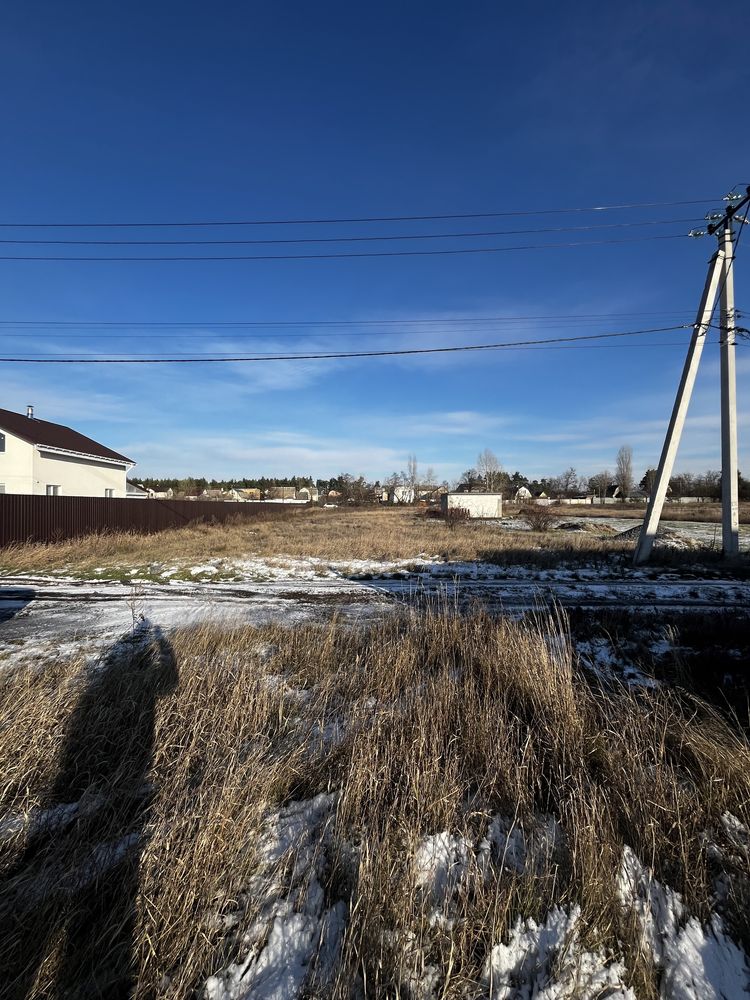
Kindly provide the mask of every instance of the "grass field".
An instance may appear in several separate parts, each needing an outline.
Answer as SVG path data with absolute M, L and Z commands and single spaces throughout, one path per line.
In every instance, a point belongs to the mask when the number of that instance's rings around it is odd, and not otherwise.
M 448 561 L 486 561 L 498 564 L 556 565 L 559 561 L 575 562 L 631 553 L 635 540 L 620 540 L 606 524 L 591 524 L 585 532 L 551 530 L 543 534 L 507 529 L 502 523 L 471 521 L 448 527 L 442 520 L 428 518 L 411 509 L 380 508 L 357 510 L 342 508 L 335 510 L 314 509 L 221 525 L 197 524 L 149 536 L 130 534 L 97 535 L 48 545 L 22 545 L 0 550 L 0 573 L 70 572 L 76 575 L 92 575 L 95 570 L 142 569 L 145 576 L 153 566 L 187 566 L 210 559 L 240 560 L 250 558 L 309 558 L 344 562 L 354 560 L 408 560 L 430 555 Z M 555 508 L 556 524 L 580 520 L 581 508 Z M 613 510 L 611 516 L 623 516 Z
M 642 520 L 645 513 L 645 504 L 622 504 L 552 506 L 554 512 L 565 516 L 623 518 Z M 674 501 L 664 505 L 662 516 L 663 520 L 693 522 L 720 523 L 722 518 L 721 503 L 680 504 Z M 741 524 L 750 524 L 750 504 L 741 503 L 739 507 L 739 520 Z M 519 508 L 508 508 L 512 510 L 519 510 Z
M 398 615 L 357 630 L 343 624 L 282 628 L 178 631 L 167 637 L 144 624 L 96 666 L 72 657 L 41 673 L 33 665 L 2 674 L 0 730 L 2 873 L 0 953 L 4 996 L 122 996 L 226 1000 L 246 995 L 284 997 L 507 997 L 501 983 L 524 975 L 523 940 L 546 941 L 541 970 L 566 990 L 549 996 L 603 997 L 616 986 L 654 1000 L 667 978 L 683 976 L 684 925 L 726 976 L 742 975 L 742 954 L 732 940 L 750 945 L 747 827 L 750 823 L 750 747 L 739 731 L 703 702 L 678 691 L 593 683 L 576 667 L 562 622 L 523 623 L 435 612 Z M 656 919 L 674 951 L 649 945 Z M 723 923 L 706 928 L 717 907 Z

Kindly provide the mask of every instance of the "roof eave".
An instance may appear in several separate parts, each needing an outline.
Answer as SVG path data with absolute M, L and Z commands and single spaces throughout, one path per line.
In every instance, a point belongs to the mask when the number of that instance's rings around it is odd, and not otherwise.
M 35 443 L 34 446 L 37 451 L 44 451 L 56 454 L 119 465 L 125 465 L 127 470 L 133 468 L 137 463 L 124 456 L 106 456 L 72 450 L 39 443 Z

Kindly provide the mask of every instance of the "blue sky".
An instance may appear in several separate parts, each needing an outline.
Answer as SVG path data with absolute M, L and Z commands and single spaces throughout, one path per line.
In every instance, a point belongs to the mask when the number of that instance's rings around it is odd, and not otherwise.
M 571 234 L 580 239 L 685 233 L 736 183 L 750 183 L 750 132 L 740 112 L 750 79 L 741 39 L 750 19 L 744 3 L 665 2 L 540 4 L 330 3 L 57 3 L 32 1 L 4 6 L 0 36 L 3 219 L 8 222 L 89 222 L 431 215 L 703 199 L 703 205 L 599 213 L 451 221 L 197 230 L 0 230 L 2 239 L 260 239 L 487 231 L 674 219 L 670 226 Z M 631 444 L 637 473 L 656 463 L 684 356 L 684 333 L 651 335 L 656 346 L 495 352 L 407 358 L 197 366 L 44 366 L 0 364 L 0 405 L 18 410 L 33 401 L 38 416 L 70 424 L 137 459 L 137 474 L 228 476 L 361 473 L 377 479 L 405 466 L 409 452 L 450 481 L 489 446 L 508 469 L 539 477 L 573 465 L 584 475 L 612 466 L 619 445 Z M 155 263 L 0 261 L 0 355 L 209 352 L 272 353 L 446 346 L 672 325 L 692 320 L 713 245 L 707 237 L 490 254 L 313 260 Z M 718 346 L 708 346 L 677 468 L 698 471 L 718 467 Z M 572 235 L 529 235 L 375 245 L 410 249 L 569 241 Z M 750 444 L 746 439 L 750 346 L 739 347 L 740 467 L 750 473 Z M 116 321 L 133 327 L 18 328 L 13 322 L 45 320 L 82 324 Z M 735 275 L 739 308 L 750 285 L 750 237 Z M 336 321 L 336 326 L 226 328 L 217 323 Z M 481 325 L 454 320 L 477 317 L 551 317 Z M 5 244 L 0 255 L 51 253 L 56 249 Z M 431 324 L 346 325 L 419 318 Z M 137 325 L 160 321 L 188 324 L 179 330 Z M 229 248 L 205 252 L 254 253 L 258 248 Z M 721 55 L 728 34 L 741 40 Z

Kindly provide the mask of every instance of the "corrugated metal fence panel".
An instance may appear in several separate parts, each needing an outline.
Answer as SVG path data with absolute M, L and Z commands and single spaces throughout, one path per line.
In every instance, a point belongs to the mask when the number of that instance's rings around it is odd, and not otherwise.
M 279 504 L 203 501 L 120 499 L 80 497 L 56 497 L 0 494 L 0 547 L 23 542 L 53 542 L 93 533 L 118 532 L 150 533 L 199 521 L 224 522 L 232 518 L 252 519 L 269 510 L 279 512 Z

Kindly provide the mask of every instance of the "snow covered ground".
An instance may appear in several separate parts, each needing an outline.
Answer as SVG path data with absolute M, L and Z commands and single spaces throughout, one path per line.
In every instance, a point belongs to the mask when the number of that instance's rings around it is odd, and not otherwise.
M 330 974 L 342 944 L 349 916 L 343 902 L 327 906 L 320 882 L 329 863 L 329 833 L 335 817 L 336 794 L 330 793 L 294 803 L 268 816 L 259 847 L 260 865 L 237 911 L 219 917 L 229 930 L 249 912 L 256 917 L 236 945 L 237 960 L 207 980 L 203 1000 L 293 1000 L 314 994 Z M 655 968 L 664 1000 L 742 1000 L 750 990 L 750 964 L 742 948 L 728 936 L 718 912 L 705 925 L 691 915 L 680 895 L 660 883 L 629 847 L 624 848 L 617 880 L 617 897 L 625 915 L 632 914 L 640 931 L 642 957 Z M 481 986 L 486 1000 L 637 1000 L 624 956 L 584 944 L 587 930 L 579 905 L 553 906 L 542 920 L 516 918 L 505 939 L 494 942 L 485 962 Z M 540 816 L 530 830 L 500 814 L 492 819 L 486 836 L 477 843 L 446 830 L 427 836 L 414 848 L 412 885 L 430 913 L 428 924 L 450 934 L 459 929 L 453 916 L 456 898 L 474 879 L 487 880 L 497 868 L 517 874 L 546 868 L 563 836 L 554 818 Z M 382 933 L 401 950 L 413 971 L 406 974 L 407 995 L 418 1000 L 438 1000 L 445 972 L 428 959 L 428 941 L 386 930 Z M 724 820 L 747 842 L 748 831 L 731 815 Z
M 703 575 L 698 567 L 694 573 L 637 569 L 604 562 L 548 569 L 525 565 L 502 566 L 479 562 L 445 562 L 425 552 L 414 559 L 394 561 L 363 560 L 331 561 L 315 558 L 215 559 L 193 566 L 156 565 L 111 579 L 103 569 L 90 581 L 60 575 L 0 578 L 0 664 L 30 653 L 46 659 L 81 645 L 93 649 L 117 638 L 143 616 L 162 628 L 210 622 L 232 624 L 298 623 L 325 618 L 335 611 L 355 620 L 382 614 L 404 602 L 447 601 L 453 605 L 468 606 L 479 603 L 494 612 L 516 614 L 555 603 L 570 607 L 696 610 L 744 609 L 750 606 L 750 582 Z
M 629 569 L 626 575 L 595 565 L 547 570 L 482 563 L 445 563 L 427 553 L 415 560 L 330 562 L 317 559 L 254 559 L 232 562 L 213 560 L 191 567 L 162 567 L 159 581 L 135 576 L 126 582 L 52 577 L 0 579 L 0 666 L 33 656 L 38 662 L 79 651 L 92 652 L 111 644 L 144 617 L 163 629 L 206 622 L 261 624 L 271 621 L 294 625 L 336 613 L 355 621 L 389 613 L 403 602 L 445 598 L 517 614 L 550 602 L 585 608 L 740 610 L 749 606 L 750 583 L 735 580 L 687 578 L 675 572 Z M 345 904 L 328 899 L 323 887 L 331 862 L 331 837 L 338 801 L 337 790 L 328 790 L 312 798 L 293 802 L 269 813 L 257 845 L 258 869 L 235 908 L 214 915 L 231 942 L 232 961 L 206 979 L 202 1000 L 295 1000 L 315 995 L 337 961 L 349 919 Z M 486 1000 L 637 1000 L 626 959 L 618 952 L 591 945 L 589 929 L 578 905 L 556 906 L 537 919 L 517 917 L 488 950 L 480 986 Z M 624 849 L 616 882 L 618 903 L 638 921 L 644 957 L 658 970 L 665 1000 L 741 1000 L 750 994 L 750 968 L 746 954 L 728 935 L 718 912 L 702 923 L 673 889 L 660 883 L 645 863 L 628 848 Z M 540 814 L 526 830 L 515 818 L 497 814 L 478 842 L 454 830 L 434 830 L 412 849 L 413 892 L 428 911 L 428 926 L 449 934 L 455 932 L 455 900 L 473 880 L 486 880 L 493 869 L 519 876 L 548 867 L 562 835 L 555 818 Z M 444 974 L 430 958 L 426 944 L 414 937 L 396 942 L 419 972 L 405 983 L 405 994 L 417 1000 L 438 1000 Z M 616 670 L 636 685 L 655 683 L 635 670 L 628 674 L 613 647 L 601 638 L 578 642 L 580 660 L 597 673 Z M 750 836 L 739 820 L 726 816 L 727 835 L 748 853 Z M 0 826 L 0 840 L 8 835 L 29 818 L 12 817 Z M 46 822 L 70 823 L 77 808 L 72 804 Z M 655 638 L 653 644 L 669 649 L 669 637 Z

